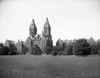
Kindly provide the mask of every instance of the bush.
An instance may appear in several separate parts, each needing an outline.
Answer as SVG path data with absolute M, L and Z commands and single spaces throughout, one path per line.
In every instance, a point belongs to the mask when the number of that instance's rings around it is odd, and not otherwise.
M 58 55 L 57 51 L 52 51 L 51 54 L 51 56 L 57 56 Z
M 29 54 L 38 55 L 42 55 L 43 52 L 41 50 L 38 46 L 39 45 L 34 45 L 31 49 L 31 53 Z
M 48 55 L 49 54 L 51 53 L 52 49 L 51 47 L 48 47 L 44 48 L 44 53 Z
M 57 55 L 64 55 L 63 51 L 57 51 Z
M 53 48 L 51 52 L 52 57 L 53 56 L 57 56 L 58 52 L 56 47 L 54 45 Z
M 86 39 L 80 39 L 76 40 L 76 43 L 74 43 L 73 48 L 73 54 L 76 55 L 83 55 L 83 56 L 91 54 L 90 53 L 90 45 L 88 44 Z

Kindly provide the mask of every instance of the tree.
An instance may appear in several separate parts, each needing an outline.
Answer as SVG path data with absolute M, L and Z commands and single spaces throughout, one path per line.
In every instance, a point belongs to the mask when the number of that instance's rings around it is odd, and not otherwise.
M 2 45 L 4 44 L 0 44 L 0 55 L 13 55 L 17 54 L 17 50 L 14 44 L 10 44 L 9 47 L 5 46 Z
M 59 51 L 63 51 L 64 49 L 64 42 L 60 39 L 58 39 L 56 43 L 57 50 Z
M 86 39 L 79 39 L 75 41 L 77 42 L 73 44 L 73 54 L 76 55 L 83 55 L 83 56 L 91 54 L 90 53 L 90 45 L 88 44 Z
M 64 55 L 72 55 L 73 53 L 72 54 L 73 46 L 72 45 L 68 45 L 65 49 L 64 51 Z
M 3 43 L 0 43 L 0 55 L 4 54 L 3 53 Z
M 100 42 L 98 42 L 97 45 L 97 54 L 100 55 Z
M 88 41 L 88 42 L 90 46 L 91 51 L 90 54 L 93 55 L 97 54 L 97 45 L 95 40 L 91 37 Z
M 17 49 L 14 44 L 10 44 L 9 49 L 9 53 L 7 54 L 12 55 L 16 55 L 17 53 Z
M 31 54 L 36 55 L 42 55 L 43 52 L 41 50 L 38 45 L 34 45 L 31 49 Z
M 90 45 L 91 52 L 89 53 L 92 55 L 98 54 L 97 53 L 97 45 Z
M 5 46 L 4 46 L 2 50 L 2 55 L 8 55 L 9 53 L 9 48 Z
M 58 39 L 56 43 L 56 48 L 58 56 L 59 55 L 63 55 L 63 51 L 64 51 L 66 45 L 65 44 L 63 41 L 64 40 Z
M 97 51 L 98 55 L 100 55 L 100 47 Z

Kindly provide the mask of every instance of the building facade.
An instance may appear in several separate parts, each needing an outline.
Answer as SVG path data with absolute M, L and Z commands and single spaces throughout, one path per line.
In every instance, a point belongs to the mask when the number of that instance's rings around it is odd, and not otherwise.
M 48 18 L 46 18 L 46 21 L 45 21 L 43 29 L 42 34 L 37 34 L 37 29 L 34 19 L 32 19 L 32 21 L 30 25 L 29 26 L 29 38 L 28 36 L 26 40 L 23 44 L 22 41 L 18 41 L 16 45 L 17 46 L 17 50 L 20 52 L 22 52 L 23 48 L 23 46 L 25 46 L 29 49 L 27 50 L 30 51 L 31 47 L 35 45 L 38 45 L 43 52 L 44 48 L 48 46 L 51 47 L 53 46 L 53 42 L 51 34 L 51 27 L 49 23 Z

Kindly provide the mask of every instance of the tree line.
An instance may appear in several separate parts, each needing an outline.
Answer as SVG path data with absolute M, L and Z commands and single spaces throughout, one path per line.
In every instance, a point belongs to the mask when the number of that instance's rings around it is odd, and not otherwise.
M 100 55 L 100 42 L 99 41 L 95 41 L 92 37 L 90 40 L 84 39 L 86 38 L 82 38 L 80 39 L 75 40 L 72 42 L 70 42 L 66 44 L 66 43 L 61 40 L 59 40 L 56 42 L 56 46 L 51 47 L 53 48 L 47 47 L 46 47 L 44 51 L 45 53 L 45 54 L 49 55 L 48 54 L 57 56 L 55 55 L 75 55 L 80 56 L 95 55 Z
M 22 51 L 24 51 L 20 54 L 26 54 L 28 51 L 29 54 L 36 55 L 42 55 L 43 54 L 55 56 L 60 55 L 75 55 L 80 56 L 95 55 L 100 55 L 100 42 L 98 41 L 99 42 L 95 41 L 92 37 L 90 40 L 84 39 L 86 38 L 83 38 L 75 40 L 72 42 L 66 43 L 61 40 L 59 40 L 56 42 L 56 46 L 48 47 L 48 46 L 44 48 L 43 52 L 38 45 L 35 45 L 28 50 L 26 46 L 26 48 L 24 47 Z M 19 51 L 18 53 L 16 46 L 14 45 L 10 45 L 9 47 L 3 46 L 3 43 L 0 43 L 0 55 L 19 55 Z

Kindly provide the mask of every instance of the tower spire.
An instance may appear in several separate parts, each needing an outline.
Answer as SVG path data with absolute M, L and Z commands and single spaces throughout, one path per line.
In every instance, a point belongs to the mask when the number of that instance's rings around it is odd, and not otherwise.
M 45 21 L 42 34 L 47 38 L 51 38 L 51 28 L 47 17 L 46 16 L 46 21 Z
M 49 24 L 48 17 L 46 17 L 45 25 L 46 23 Z
M 33 38 L 34 38 L 34 37 L 37 33 L 37 27 L 36 27 L 34 19 L 32 19 L 31 25 L 29 27 L 30 37 Z
M 35 25 L 35 22 L 33 18 L 31 24 L 34 25 Z

